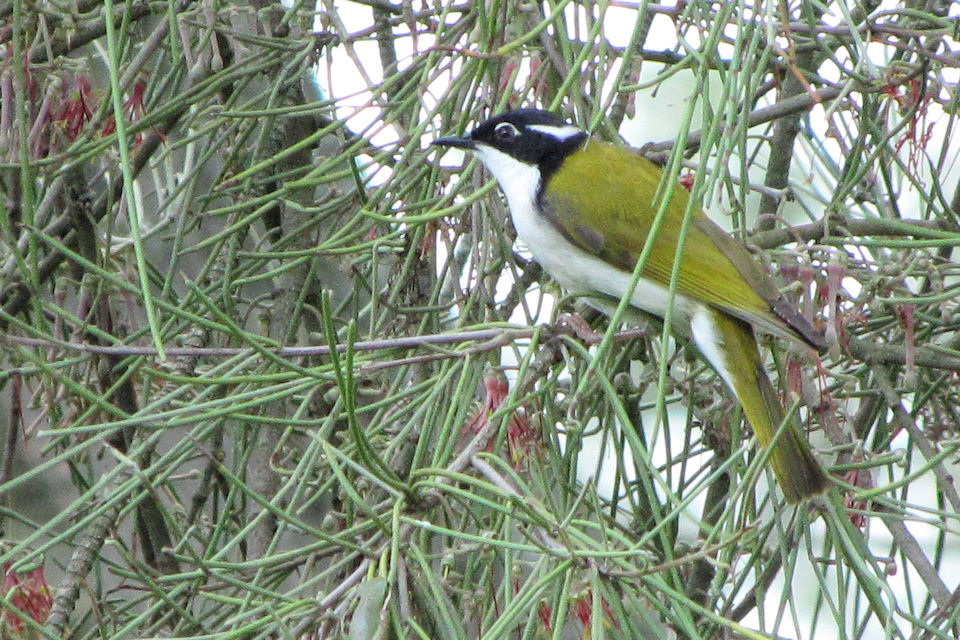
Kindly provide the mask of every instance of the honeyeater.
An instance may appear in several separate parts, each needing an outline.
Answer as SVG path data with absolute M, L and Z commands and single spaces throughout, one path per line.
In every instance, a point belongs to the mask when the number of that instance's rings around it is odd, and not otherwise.
M 627 293 L 638 259 L 647 242 L 653 242 L 629 302 L 632 307 L 663 318 L 670 303 L 669 286 L 689 195 L 683 188 L 675 189 L 655 237 L 649 235 L 660 205 L 655 199 L 662 176 L 661 168 L 634 151 L 596 139 L 552 113 L 524 108 L 485 120 L 466 137 L 443 137 L 433 144 L 472 150 L 497 180 L 505 195 L 517 234 L 540 265 L 569 293 L 585 297 L 589 303 L 607 312 Z M 808 349 L 823 349 L 823 339 L 803 317 L 781 300 L 771 279 L 760 269 L 746 248 L 695 207 L 687 228 L 673 303 L 672 322 L 680 336 L 692 341 L 738 399 L 760 444 L 771 449 L 768 459 L 788 502 L 796 503 L 825 489 L 827 478 L 793 419 L 781 428 L 785 412 L 762 363 L 754 333 L 755 329 L 804 345 Z

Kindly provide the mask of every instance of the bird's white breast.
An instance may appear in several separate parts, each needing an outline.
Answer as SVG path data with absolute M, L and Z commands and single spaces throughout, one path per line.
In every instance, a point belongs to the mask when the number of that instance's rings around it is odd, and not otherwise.
M 484 146 L 477 149 L 478 155 L 497 180 L 506 197 L 515 227 L 520 238 L 540 265 L 564 288 L 575 294 L 601 293 L 616 298 L 622 298 L 632 279 L 632 274 L 617 268 L 575 246 L 560 233 L 537 209 L 536 200 L 541 178 L 539 168 L 522 162 L 493 148 Z M 667 309 L 669 298 L 667 288 L 642 278 L 633 291 L 631 302 L 633 306 L 662 317 Z M 688 317 L 698 305 L 678 294 L 674 300 L 674 311 L 684 318 Z

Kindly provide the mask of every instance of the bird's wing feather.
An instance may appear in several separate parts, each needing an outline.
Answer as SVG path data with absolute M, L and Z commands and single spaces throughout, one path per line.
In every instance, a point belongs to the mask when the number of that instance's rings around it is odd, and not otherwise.
M 590 153 L 580 151 L 567 157 L 561 170 L 551 177 L 541 195 L 541 203 L 548 218 L 566 238 L 581 249 L 627 272 L 632 272 L 648 238 L 659 205 L 653 201 L 661 176 L 659 168 L 638 154 L 611 144 L 589 142 Z M 724 311 L 772 334 L 820 347 L 822 340 L 804 319 L 782 305 L 775 313 L 776 290 L 768 276 L 762 273 L 745 247 L 695 208 L 687 232 L 677 285 L 678 293 Z M 643 276 L 664 287 L 668 287 L 680 232 L 680 221 L 689 201 L 688 192 L 679 188 L 674 191 L 669 206 L 672 211 L 657 233 L 643 271 Z M 599 218 L 588 223 L 579 213 L 589 209 Z M 709 281 L 700 274 L 713 274 Z

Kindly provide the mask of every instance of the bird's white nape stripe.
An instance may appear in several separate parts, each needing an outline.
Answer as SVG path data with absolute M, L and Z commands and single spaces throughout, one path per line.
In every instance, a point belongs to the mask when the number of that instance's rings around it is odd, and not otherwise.
M 574 125 L 553 126 L 555 125 L 528 125 L 526 128 L 555 138 L 559 140 L 566 140 L 584 132 Z

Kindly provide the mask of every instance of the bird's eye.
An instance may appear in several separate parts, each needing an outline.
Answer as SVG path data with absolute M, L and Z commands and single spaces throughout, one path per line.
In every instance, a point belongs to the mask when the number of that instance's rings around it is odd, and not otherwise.
M 497 125 L 494 130 L 494 134 L 497 140 L 501 142 L 510 142 L 520 135 L 519 130 L 514 125 L 504 122 Z

